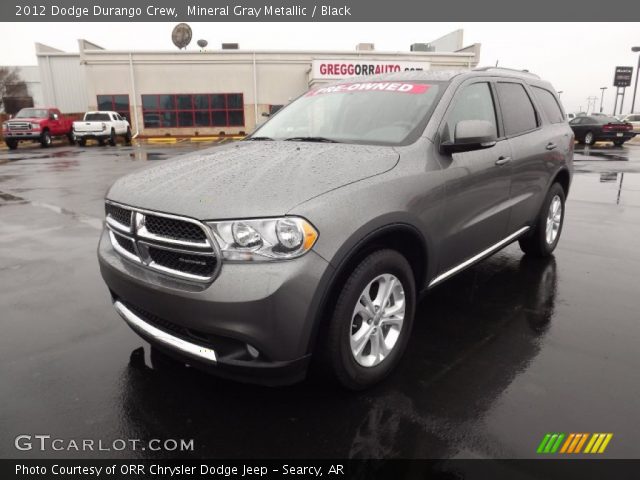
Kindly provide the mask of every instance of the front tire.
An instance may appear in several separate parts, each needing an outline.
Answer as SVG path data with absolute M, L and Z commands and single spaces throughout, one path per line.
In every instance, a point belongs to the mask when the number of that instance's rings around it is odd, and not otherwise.
M 541 210 L 530 234 L 518 241 L 521 249 L 525 254 L 537 257 L 545 257 L 551 255 L 559 241 L 563 226 L 565 209 L 565 191 L 559 183 L 554 183 L 549 190 L 546 197 Z
M 52 143 L 52 139 L 50 134 L 48 130 L 46 130 L 41 134 L 40 143 L 42 148 L 46 148 L 50 147 Z
M 345 387 L 352 390 L 360 390 L 370 387 L 387 376 L 399 362 L 406 347 L 412 327 L 416 300 L 415 282 L 412 269 L 404 256 L 394 250 L 384 249 L 375 252 L 364 258 L 347 279 L 339 296 L 329 326 L 325 352 L 326 357 L 337 380 Z
M 128 126 L 127 129 L 126 133 L 124 137 L 125 143 L 126 145 L 130 145 L 132 140 L 132 133 L 130 128 Z
M 9 139 L 5 140 L 5 143 L 10 150 L 14 150 L 18 148 L 18 141 L 13 139 Z
M 116 136 L 115 131 L 116 130 L 112 129 L 110 134 L 109 141 L 109 145 L 114 146 L 116 146 Z

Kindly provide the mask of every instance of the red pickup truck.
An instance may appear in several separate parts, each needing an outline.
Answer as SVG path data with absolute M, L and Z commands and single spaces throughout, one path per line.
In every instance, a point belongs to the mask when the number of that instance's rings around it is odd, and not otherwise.
M 72 130 L 73 120 L 64 117 L 57 108 L 52 108 L 40 107 L 38 108 L 25 108 L 19 111 L 15 117 L 7 121 L 2 124 L 2 134 L 5 142 L 9 149 L 16 149 L 20 141 L 30 141 L 39 142 L 43 148 L 50 147 L 53 137 L 66 137 L 71 145 L 74 143 L 74 139 Z

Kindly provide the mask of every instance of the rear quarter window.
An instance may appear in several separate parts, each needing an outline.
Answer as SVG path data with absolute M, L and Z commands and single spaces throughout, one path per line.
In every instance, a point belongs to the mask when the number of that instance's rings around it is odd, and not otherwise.
M 505 132 L 508 136 L 523 133 L 537 128 L 538 122 L 536 111 L 523 85 L 518 83 L 506 82 L 498 82 L 496 86 L 497 90 L 503 117 Z
M 561 123 L 565 121 L 560 107 L 554 95 L 548 90 L 538 87 L 533 86 L 532 90 L 547 118 L 552 123 Z

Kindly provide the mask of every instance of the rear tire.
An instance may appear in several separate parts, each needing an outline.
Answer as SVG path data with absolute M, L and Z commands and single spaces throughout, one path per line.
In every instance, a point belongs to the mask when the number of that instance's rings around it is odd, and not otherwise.
M 14 150 L 17 149 L 18 145 L 18 141 L 13 139 L 8 139 L 4 141 L 6 142 L 5 143 L 10 150 Z
M 116 146 L 116 137 L 115 130 L 113 129 L 111 129 L 111 131 L 109 139 L 109 144 L 112 146 Z
M 77 139 L 77 145 L 83 147 L 86 145 L 86 139 L 81 137 Z
M 68 135 L 67 133 L 67 138 L 70 145 L 75 145 L 75 138 L 73 134 L 74 133 L 69 133 Z
M 132 140 L 132 133 L 129 127 L 128 127 L 125 135 L 124 138 L 126 145 L 130 145 Z
M 565 191 L 559 183 L 554 183 L 549 190 L 537 219 L 530 234 L 520 239 L 519 244 L 521 249 L 525 254 L 537 257 L 545 257 L 551 255 L 558 243 L 561 235 L 565 215 Z
M 99 146 L 105 146 L 106 144 L 105 139 L 101 138 L 98 139 Z
M 616 140 L 612 142 L 614 143 L 614 145 L 619 147 L 623 145 L 625 142 L 625 140 Z
M 46 130 L 41 134 L 40 143 L 42 148 L 46 148 L 50 147 L 52 143 L 52 139 L 50 134 L 48 130 Z
M 595 134 L 591 131 L 588 131 L 585 135 L 584 139 L 584 143 L 587 145 L 591 146 L 595 144 L 596 142 Z
M 399 362 L 406 347 L 412 327 L 416 300 L 415 282 L 412 270 L 406 258 L 394 250 L 387 249 L 376 251 L 362 260 L 347 279 L 338 298 L 321 354 L 329 365 L 337 380 L 345 387 L 352 390 L 360 390 L 370 387 L 387 376 Z

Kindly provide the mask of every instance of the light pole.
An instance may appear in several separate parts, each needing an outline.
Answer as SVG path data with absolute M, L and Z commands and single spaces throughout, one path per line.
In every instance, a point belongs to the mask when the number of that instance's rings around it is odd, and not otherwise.
M 563 92 L 564 91 L 557 91 L 558 97 L 559 100 L 561 96 L 561 95 Z
M 608 87 L 604 86 L 606 87 L 600 87 L 601 93 L 601 97 L 600 108 L 599 110 L 601 114 L 603 111 L 603 100 L 604 92 Z
M 632 102 L 631 113 L 634 113 L 636 95 L 638 84 L 638 79 L 640 67 L 640 54 L 638 57 L 638 65 L 636 71 L 636 76 L 634 90 Z M 640 52 L 640 46 L 636 46 L 631 48 L 632 52 Z

